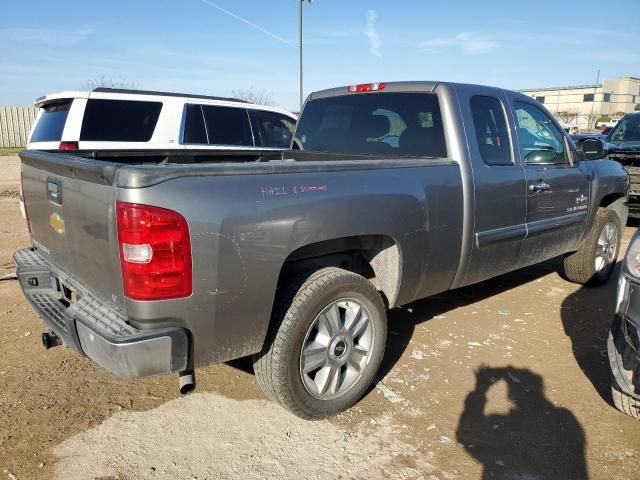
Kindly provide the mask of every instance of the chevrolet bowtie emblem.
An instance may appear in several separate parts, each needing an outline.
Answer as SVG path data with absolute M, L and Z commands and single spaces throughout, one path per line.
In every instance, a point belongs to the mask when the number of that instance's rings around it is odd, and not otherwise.
M 50 215 L 49 222 L 51 226 L 57 233 L 62 235 L 65 231 L 65 224 L 63 219 L 58 213 L 54 213 Z

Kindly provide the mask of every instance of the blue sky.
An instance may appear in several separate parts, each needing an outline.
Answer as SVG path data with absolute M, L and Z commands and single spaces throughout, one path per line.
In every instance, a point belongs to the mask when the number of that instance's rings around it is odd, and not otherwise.
M 311 5 L 305 4 L 305 92 L 361 82 L 403 80 L 450 80 L 494 85 L 513 89 L 595 83 L 597 71 L 601 69 L 601 77 L 640 76 L 640 30 L 638 26 L 638 0 L 580 1 L 453 1 L 411 0 L 399 1 L 315 0 Z M 90 78 L 126 78 L 140 88 L 230 96 L 233 90 L 252 87 L 269 91 L 279 105 L 296 111 L 298 99 L 297 0 L 243 1 L 221 0 L 35 1 L 0 0 L 0 104 L 29 104 L 38 96 L 60 90 L 80 88 Z

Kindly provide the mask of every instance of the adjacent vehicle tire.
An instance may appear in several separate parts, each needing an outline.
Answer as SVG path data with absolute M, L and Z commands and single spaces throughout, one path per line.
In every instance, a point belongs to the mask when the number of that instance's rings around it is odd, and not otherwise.
M 266 343 L 262 352 L 254 357 L 254 370 L 259 384 L 268 397 L 278 402 L 298 416 L 307 419 L 320 419 L 334 415 L 351 407 L 364 395 L 374 379 L 384 355 L 387 331 L 386 311 L 381 296 L 372 284 L 360 275 L 342 269 L 330 267 L 322 269 L 302 277 L 284 289 L 278 298 Z
M 640 419 L 640 396 L 632 394 L 636 389 L 634 382 L 637 382 L 637 374 L 640 367 L 640 360 L 637 355 L 626 342 L 625 336 L 622 330 L 622 320 L 617 315 L 614 320 L 608 336 L 607 347 L 608 356 L 611 369 L 611 389 L 612 399 L 615 407 L 622 412 L 636 419 Z
M 595 220 L 587 237 L 579 250 L 564 257 L 564 271 L 567 278 L 572 281 L 580 284 L 599 285 L 606 283 L 614 269 L 619 249 L 622 232 L 620 221 L 616 213 L 612 210 L 601 208 L 597 211 Z
M 640 400 L 622 392 L 616 384 L 612 384 L 611 388 L 611 392 L 614 405 L 618 410 L 636 419 L 640 419 Z

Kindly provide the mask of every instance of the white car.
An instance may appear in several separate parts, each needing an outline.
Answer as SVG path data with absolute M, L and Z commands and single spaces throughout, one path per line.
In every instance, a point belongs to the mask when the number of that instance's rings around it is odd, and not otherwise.
M 619 118 L 614 118 L 607 122 L 601 122 L 596 125 L 597 128 L 612 128 L 616 126 L 620 120 Z
M 66 91 L 38 98 L 35 103 L 39 112 L 30 134 L 27 149 L 50 150 L 173 150 L 177 149 L 248 150 L 280 150 L 289 148 L 297 117 L 291 113 L 279 108 L 257 105 L 236 99 L 149 91 L 98 88 L 89 92 Z

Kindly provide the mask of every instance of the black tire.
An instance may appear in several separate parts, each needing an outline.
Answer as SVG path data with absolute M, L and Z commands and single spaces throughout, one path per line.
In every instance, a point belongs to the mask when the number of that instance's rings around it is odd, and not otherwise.
M 611 392 L 614 405 L 618 410 L 636 419 L 640 419 L 640 400 L 629 395 L 619 389 L 614 380 L 611 386 Z
M 614 270 L 615 264 L 619 250 L 622 233 L 620 220 L 614 211 L 605 208 L 601 208 L 597 211 L 595 220 L 584 242 L 579 250 L 564 257 L 564 271 L 566 278 L 573 282 L 585 285 L 601 285 L 606 283 Z M 603 230 L 608 223 L 615 228 L 616 235 L 615 250 L 612 261 L 605 267 L 600 270 L 596 270 L 596 253 L 598 244 L 598 240 Z
M 387 331 L 386 310 L 380 295 L 373 285 L 362 276 L 331 266 L 306 275 L 291 283 L 278 297 L 271 322 L 269 333 L 262 352 L 254 356 L 254 369 L 258 383 L 269 398 L 276 401 L 299 417 L 307 419 L 321 419 L 334 415 L 351 407 L 364 395 L 374 379 L 384 355 Z M 324 308 L 344 298 L 354 299 L 366 308 L 375 333 L 367 364 L 363 367 L 359 377 L 351 387 L 336 398 L 322 399 L 311 394 L 305 386 L 301 372 L 301 353 L 310 328 Z
M 623 413 L 637 419 L 640 419 L 640 398 L 636 395 L 631 394 L 635 391 L 634 380 L 638 366 L 638 360 L 636 355 L 626 341 L 623 333 L 621 329 L 623 320 L 617 314 L 614 318 L 607 340 L 607 350 L 609 362 L 611 370 L 611 393 L 614 406 Z

